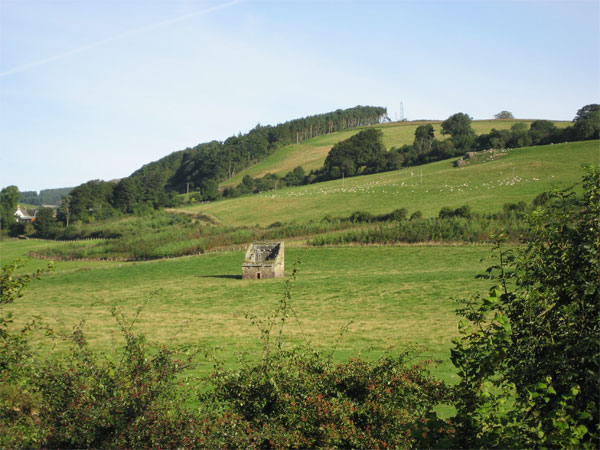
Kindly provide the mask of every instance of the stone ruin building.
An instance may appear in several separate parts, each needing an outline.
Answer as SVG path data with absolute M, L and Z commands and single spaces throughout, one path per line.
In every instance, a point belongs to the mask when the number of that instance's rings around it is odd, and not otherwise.
M 284 277 L 284 241 L 278 242 L 259 242 L 250 244 L 246 252 L 242 268 L 242 279 L 257 279 L 279 277 Z

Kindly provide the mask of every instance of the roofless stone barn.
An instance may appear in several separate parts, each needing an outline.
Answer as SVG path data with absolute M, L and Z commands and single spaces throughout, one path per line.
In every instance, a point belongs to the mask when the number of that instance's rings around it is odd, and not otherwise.
M 246 252 L 244 261 L 242 265 L 242 279 L 255 279 L 279 277 L 284 277 L 284 241 L 278 242 L 259 242 L 250 244 Z

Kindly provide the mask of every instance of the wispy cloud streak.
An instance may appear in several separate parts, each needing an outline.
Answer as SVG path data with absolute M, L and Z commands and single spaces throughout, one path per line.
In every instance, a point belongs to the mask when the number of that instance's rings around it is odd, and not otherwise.
M 2 77 L 22 72 L 79 54 L 101 46 L 133 36 L 169 26 L 176 23 L 191 19 L 191 18 L 204 15 L 242 3 L 247 0 L 233 0 L 228 2 L 217 5 L 201 10 L 196 11 L 180 16 L 138 28 L 101 40 L 84 45 L 62 53 L 42 59 L 26 63 L 1 72 L 0 77 Z

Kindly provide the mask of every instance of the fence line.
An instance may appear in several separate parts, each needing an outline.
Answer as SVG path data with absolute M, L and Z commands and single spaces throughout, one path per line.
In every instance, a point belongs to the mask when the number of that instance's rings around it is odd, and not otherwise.
M 26 240 L 43 241 L 59 243 L 63 242 L 68 243 L 86 241 L 104 241 L 109 240 L 114 238 L 96 237 L 85 238 L 69 239 L 49 239 L 33 237 L 18 237 L 16 238 L 10 238 L 13 240 Z

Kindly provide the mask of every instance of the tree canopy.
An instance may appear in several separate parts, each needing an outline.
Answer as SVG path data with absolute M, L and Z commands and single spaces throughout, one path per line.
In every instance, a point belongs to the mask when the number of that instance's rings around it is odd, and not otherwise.
M 504 110 L 494 115 L 494 118 L 497 119 L 514 119 L 514 117 L 512 113 L 508 111 Z
M 431 124 L 419 125 L 415 131 L 414 148 L 418 154 L 423 154 L 427 153 L 431 151 L 434 139 L 434 130 Z
M 385 154 L 385 148 L 382 142 L 383 133 L 379 130 L 372 128 L 368 128 L 349 138 L 334 145 L 328 154 L 325 161 L 323 170 L 327 178 L 340 178 L 342 175 L 347 176 L 354 176 L 363 169 L 376 161 L 378 156 Z
M 454 144 L 457 149 L 466 150 L 470 149 L 475 141 L 476 136 L 471 126 L 472 117 L 464 113 L 460 112 L 455 114 L 454 114 L 444 121 L 441 126 L 443 135 L 450 135 Z
M 579 140 L 600 139 L 600 104 L 590 104 L 579 109 L 574 119 L 574 139 Z
M 46 237 L 51 236 L 57 225 L 55 214 L 52 208 L 41 207 L 37 212 L 35 221 L 33 222 L 33 226 L 38 234 L 42 237 Z
M 14 214 L 17 208 L 18 201 L 20 194 L 18 188 L 13 185 L 1 189 L 0 194 L 0 230 L 7 230 L 15 220 Z

